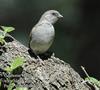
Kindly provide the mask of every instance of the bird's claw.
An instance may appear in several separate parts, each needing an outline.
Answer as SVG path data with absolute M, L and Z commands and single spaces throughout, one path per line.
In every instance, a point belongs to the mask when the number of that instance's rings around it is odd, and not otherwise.
M 38 62 L 42 65 L 44 65 L 44 63 L 42 59 L 38 56 L 37 55 Z

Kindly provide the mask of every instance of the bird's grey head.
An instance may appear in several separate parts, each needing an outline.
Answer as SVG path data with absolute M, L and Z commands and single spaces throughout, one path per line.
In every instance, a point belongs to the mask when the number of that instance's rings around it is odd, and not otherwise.
M 63 17 L 58 11 L 54 10 L 49 10 L 45 12 L 42 16 L 40 20 L 41 21 L 46 20 L 50 22 L 52 24 L 54 24 L 58 19 Z

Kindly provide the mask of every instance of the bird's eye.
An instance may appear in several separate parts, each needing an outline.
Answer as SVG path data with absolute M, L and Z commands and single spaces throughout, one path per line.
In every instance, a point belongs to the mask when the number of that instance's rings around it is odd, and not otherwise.
M 56 13 L 52 13 L 52 15 L 56 16 L 57 14 Z

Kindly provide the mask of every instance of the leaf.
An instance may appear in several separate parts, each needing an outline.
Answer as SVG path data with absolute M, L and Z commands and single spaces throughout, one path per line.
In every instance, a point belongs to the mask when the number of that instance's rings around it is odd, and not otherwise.
M 1 27 L 4 31 L 4 32 L 8 33 L 6 32 L 11 32 L 16 29 L 14 27 L 10 27 L 2 26 Z
M 92 77 L 88 77 L 86 78 L 85 79 L 85 80 L 93 82 L 98 82 L 98 80 Z
M 5 38 L 4 33 L 0 33 L 0 42 L 1 44 L 5 43 L 4 36 Z
M 3 38 L 0 38 L 0 43 L 3 44 L 6 42 Z
M 8 72 L 11 72 L 15 69 L 23 65 L 24 61 L 25 60 L 21 57 L 17 57 L 13 59 L 10 65 L 10 68 L 9 66 L 4 69 L 5 70 Z
M 13 90 L 13 88 L 15 85 L 13 81 L 10 81 L 10 83 L 7 90 Z
M 0 88 L 2 84 L 2 83 L 0 79 Z
M 4 35 L 0 35 L 0 38 L 4 39 Z
M 1 26 L 1 28 L 5 31 L 2 33 L 0 33 L 0 43 L 2 44 L 6 44 L 6 41 L 4 39 L 6 35 L 6 33 L 10 32 L 14 30 L 14 28 L 12 27 Z
M 85 80 L 90 82 L 100 87 L 100 81 L 99 81 L 96 79 L 92 77 L 88 77 L 86 78 L 85 79 Z
M 3 69 L 8 72 L 12 72 L 11 66 L 10 68 L 9 66 Z
M 17 69 L 16 68 L 23 65 L 24 61 L 25 60 L 21 57 L 16 57 L 11 64 L 11 68 L 13 69 Z

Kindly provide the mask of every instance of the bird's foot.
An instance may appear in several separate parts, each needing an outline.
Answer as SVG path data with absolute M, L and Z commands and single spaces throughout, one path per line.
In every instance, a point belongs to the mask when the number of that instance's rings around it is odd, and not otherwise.
M 52 53 L 51 58 L 55 58 L 55 53 Z
M 55 57 L 55 53 L 51 53 L 53 54 L 51 56 Z
M 40 64 L 40 65 L 44 65 L 44 63 L 42 59 L 38 56 L 37 55 L 37 59 Z

